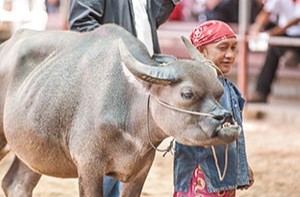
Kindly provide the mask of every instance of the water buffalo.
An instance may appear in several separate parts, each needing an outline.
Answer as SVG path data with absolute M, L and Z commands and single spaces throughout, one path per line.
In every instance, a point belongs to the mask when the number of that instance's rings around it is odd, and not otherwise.
M 166 137 L 172 136 L 181 143 L 194 146 L 199 145 L 205 146 L 222 143 L 228 143 L 238 138 L 240 127 L 234 124 L 230 114 L 218 104 L 217 100 L 222 94 L 223 88 L 210 64 L 185 40 L 193 60 L 176 60 L 159 64 L 150 57 L 144 45 L 132 35 L 120 27 L 109 24 L 87 33 L 60 31 L 48 31 L 42 32 L 27 30 L 18 31 L 12 38 L 0 46 L 0 159 L 9 151 L 13 151 L 16 155 L 12 165 L 1 183 L 6 196 L 32 196 L 32 192 L 42 174 L 66 178 L 78 178 L 80 197 L 103 197 L 103 175 L 112 176 L 124 182 L 122 193 L 123 197 L 135 197 L 139 196 L 155 155 L 155 149 Z

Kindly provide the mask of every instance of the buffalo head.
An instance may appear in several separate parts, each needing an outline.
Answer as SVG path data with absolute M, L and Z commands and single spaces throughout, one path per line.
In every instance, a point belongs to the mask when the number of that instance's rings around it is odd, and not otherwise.
M 163 64 L 147 65 L 136 60 L 127 49 L 123 42 L 120 42 L 120 52 L 123 63 L 128 70 L 139 80 L 141 80 L 147 84 L 150 97 L 150 110 L 153 120 L 162 131 L 167 135 L 172 136 L 181 143 L 193 146 L 205 146 L 223 143 L 229 143 L 237 139 L 240 133 L 240 126 L 235 123 L 230 112 L 223 108 L 218 102 L 223 93 L 223 86 L 219 81 L 213 63 L 204 58 L 190 42 L 186 39 L 182 38 L 194 60 L 175 60 L 167 62 Z

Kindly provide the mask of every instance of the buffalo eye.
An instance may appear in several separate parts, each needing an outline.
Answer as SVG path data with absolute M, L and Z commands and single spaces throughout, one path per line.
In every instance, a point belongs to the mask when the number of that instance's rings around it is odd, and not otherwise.
M 185 91 L 181 92 L 181 97 L 184 99 L 189 99 L 189 100 L 193 98 L 194 97 L 194 93 L 191 91 Z

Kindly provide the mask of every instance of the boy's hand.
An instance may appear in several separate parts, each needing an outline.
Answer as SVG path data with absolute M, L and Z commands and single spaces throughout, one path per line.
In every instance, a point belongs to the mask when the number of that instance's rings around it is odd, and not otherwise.
M 249 178 L 250 176 L 248 188 L 252 186 L 254 183 L 254 174 L 250 166 L 249 167 L 248 169 L 249 173 Z
M 247 189 L 253 185 L 254 183 L 254 174 L 250 166 L 249 166 L 248 170 L 249 176 L 249 185 L 240 186 L 236 189 L 241 189 L 242 190 Z

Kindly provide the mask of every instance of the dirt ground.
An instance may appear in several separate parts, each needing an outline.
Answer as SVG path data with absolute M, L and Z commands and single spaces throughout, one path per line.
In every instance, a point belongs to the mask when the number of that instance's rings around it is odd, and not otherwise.
M 237 196 L 242 197 L 298 197 L 300 192 L 300 188 L 298 184 L 300 180 L 300 132 L 299 127 L 286 125 L 281 123 L 273 123 L 269 121 L 255 121 L 246 121 L 244 125 L 249 162 L 255 174 L 255 182 L 254 186 L 246 191 L 239 191 Z M 173 189 L 172 180 L 173 156 L 169 154 L 165 157 L 162 157 L 162 154 L 158 152 L 154 163 L 149 174 L 143 190 L 142 197 L 171 197 Z M 34 197 L 63 197 L 78 196 L 77 179 L 61 179 L 43 176 L 34 192 Z M 7 170 L 14 155 L 11 154 L 0 163 L 0 178 L 2 178 Z M 165 147 L 168 143 L 168 139 L 160 145 Z M 0 197 L 5 195 L 0 190 Z

